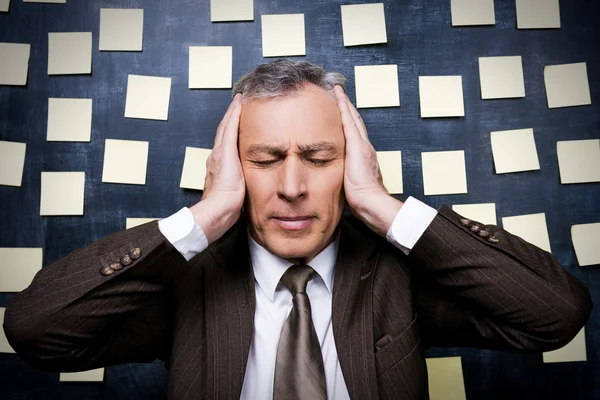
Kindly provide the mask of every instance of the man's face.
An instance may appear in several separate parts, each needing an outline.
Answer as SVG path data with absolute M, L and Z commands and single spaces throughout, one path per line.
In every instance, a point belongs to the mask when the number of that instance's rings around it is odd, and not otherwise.
M 253 99 L 243 105 L 240 122 L 239 151 L 246 184 L 246 200 L 245 205 L 250 221 L 250 233 L 255 240 L 272 253 L 295 262 L 308 262 L 331 242 L 334 232 L 342 214 L 345 201 L 343 191 L 345 141 L 339 109 L 334 98 L 321 88 L 309 83 L 297 93 L 268 100 Z

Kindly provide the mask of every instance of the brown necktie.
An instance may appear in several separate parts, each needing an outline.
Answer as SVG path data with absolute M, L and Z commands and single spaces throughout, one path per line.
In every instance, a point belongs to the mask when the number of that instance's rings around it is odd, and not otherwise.
M 274 400 L 312 400 L 327 399 L 324 366 L 320 346 L 312 320 L 310 302 L 306 292 L 307 283 L 316 273 L 309 265 L 292 265 L 284 274 L 281 279 L 281 283 L 289 289 L 293 297 L 293 307 L 282 330 L 277 350 L 274 385 Z

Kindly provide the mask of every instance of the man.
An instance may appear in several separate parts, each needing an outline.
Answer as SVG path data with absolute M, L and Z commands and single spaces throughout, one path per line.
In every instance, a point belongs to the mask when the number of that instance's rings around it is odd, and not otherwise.
M 588 287 L 568 273 L 552 255 L 499 228 L 463 218 L 444 205 L 437 211 L 411 197 L 404 203 L 390 196 L 383 187 L 376 156 L 361 118 L 343 91 L 345 77 L 306 62 L 280 60 L 259 66 L 234 86 L 235 97 L 218 128 L 213 150 L 208 160 L 205 190 L 200 202 L 165 219 L 110 235 L 40 270 L 29 287 L 14 297 L 7 307 L 4 327 L 8 340 L 19 355 L 35 367 L 50 371 L 79 371 L 122 363 L 164 360 L 168 369 L 168 397 L 174 399 L 428 399 L 427 374 L 423 350 L 427 346 L 466 346 L 511 351 L 543 352 L 566 346 L 588 320 L 592 305 Z M 341 218 L 346 203 L 354 216 Z

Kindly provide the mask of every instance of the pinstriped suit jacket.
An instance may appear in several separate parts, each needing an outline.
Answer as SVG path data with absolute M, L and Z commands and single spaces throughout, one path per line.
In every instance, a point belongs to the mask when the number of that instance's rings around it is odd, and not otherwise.
M 493 225 L 484 226 L 500 240 L 493 244 L 461 224 L 460 216 L 444 205 L 408 256 L 350 216 L 342 219 L 339 253 L 335 268 L 332 317 L 334 337 L 344 377 L 351 399 L 428 399 L 428 381 L 423 349 L 429 346 L 464 346 L 511 351 L 543 352 L 559 348 L 569 342 L 587 321 L 593 305 L 587 286 L 567 272 L 552 255 Z M 6 309 L 4 328 L 10 344 L 20 356 L 35 367 L 49 371 L 72 372 L 131 362 L 148 362 L 160 358 L 168 369 L 167 396 L 171 399 L 239 399 L 253 332 L 254 282 L 247 246 L 246 227 L 243 219 L 225 235 L 187 263 L 159 231 L 156 221 L 114 234 L 76 251 L 39 271 L 28 288 L 12 297 Z M 142 257 L 108 277 L 99 273 L 102 266 L 117 260 L 135 246 L 142 249 Z

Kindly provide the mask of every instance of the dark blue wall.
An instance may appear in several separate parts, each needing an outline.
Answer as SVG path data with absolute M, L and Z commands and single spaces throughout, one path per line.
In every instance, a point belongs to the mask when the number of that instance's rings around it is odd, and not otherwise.
M 212 147 L 215 130 L 230 100 L 229 90 L 188 90 L 188 45 L 233 45 L 233 81 L 267 60 L 262 58 L 260 15 L 274 13 L 305 13 L 307 59 L 347 75 L 350 99 L 355 99 L 353 65 L 398 64 L 402 108 L 361 110 L 376 150 L 403 150 L 404 192 L 434 206 L 495 201 L 499 224 L 503 216 L 545 212 L 553 252 L 568 270 L 588 284 L 596 304 L 600 303 L 600 269 L 578 267 L 571 241 L 570 228 L 573 224 L 600 222 L 600 184 L 560 185 L 556 149 L 557 140 L 600 139 L 600 6 L 597 0 L 561 0 L 562 30 L 516 30 L 515 0 L 496 0 L 496 26 L 452 28 L 450 22 L 450 0 L 385 0 L 388 44 L 343 48 L 339 2 L 328 0 L 255 0 L 255 22 L 210 23 L 209 0 L 129 0 L 69 1 L 66 5 L 24 3 L 12 0 L 9 13 L 0 13 L 0 41 L 31 43 L 31 55 L 27 87 L 0 87 L 0 140 L 28 143 L 22 187 L 0 186 L 0 247 L 44 247 L 44 266 L 95 240 L 125 228 L 125 217 L 163 217 L 198 201 L 200 192 L 179 189 L 185 146 Z M 600 320 L 595 309 L 586 330 L 588 362 L 543 365 L 541 354 L 527 355 L 465 349 L 437 349 L 428 351 L 428 356 L 461 355 L 468 399 L 600 399 L 600 374 L 596 368 L 600 355 Z M 0 359 L 0 397 L 19 399 L 53 398 L 78 399 L 163 398 L 165 374 L 160 363 L 128 365 L 107 368 L 104 384 L 58 383 L 58 374 L 34 370 L 14 355 L 1 354 Z M 40 171 L 86 171 L 85 215 L 81 217 L 39 217 Z M 93 97 L 92 141 L 88 143 L 46 142 L 47 103 L 49 97 Z M 128 73 L 173 77 L 168 122 L 123 118 Z M 424 196 L 421 171 L 421 151 L 464 150 L 466 157 L 469 195 Z M 86 76 L 47 76 L 47 32 L 93 31 L 93 74 Z M 543 79 L 543 66 L 587 61 L 593 106 L 548 110 Z M 101 183 L 105 138 L 150 141 L 146 186 Z M 539 171 L 495 176 L 489 136 L 490 131 L 533 128 L 541 166 Z M 523 55 L 526 99 L 480 101 L 478 56 Z M 418 75 L 463 75 L 466 118 L 424 120 L 419 117 Z M 144 52 L 98 52 L 100 7 L 144 8 Z M 5 307 L 12 294 L 0 294 L 0 306 Z

